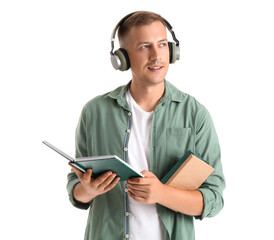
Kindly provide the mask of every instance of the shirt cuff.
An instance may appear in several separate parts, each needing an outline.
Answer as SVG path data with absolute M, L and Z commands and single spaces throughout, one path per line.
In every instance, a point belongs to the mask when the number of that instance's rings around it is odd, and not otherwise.
M 209 216 L 214 209 L 215 202 L 215 198 L 214 194 L 211 190 L 202 188 L 199 188 L 201 189 L 197 189 L 203 194 L 204 208 L 201 216 L 194 217 L 197 219 L 202 220 L 204 219 L 204 218 Z

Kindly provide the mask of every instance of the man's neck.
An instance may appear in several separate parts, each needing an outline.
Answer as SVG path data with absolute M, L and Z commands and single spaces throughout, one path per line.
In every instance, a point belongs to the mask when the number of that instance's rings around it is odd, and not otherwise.
M 138 105 L 145 111 L 150 112 L 154 110 L 157 105 L 164 94 L 165 90 L 165 82 L 163 81 L 160 83 L 152 85 L 148 85 L 144 86 L 145 85 L 138 84 L 133 81 L 132 82 L 130 88 L 130 92 L 133 98 Z

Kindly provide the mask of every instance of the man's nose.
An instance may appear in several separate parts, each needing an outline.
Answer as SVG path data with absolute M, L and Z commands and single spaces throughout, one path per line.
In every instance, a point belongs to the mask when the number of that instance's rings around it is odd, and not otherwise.
M 158 47 L 153 45 L 152 45 L 150 49 L 150 59 L 151 61 L 160 60 L 161 58 L 160 51 Z

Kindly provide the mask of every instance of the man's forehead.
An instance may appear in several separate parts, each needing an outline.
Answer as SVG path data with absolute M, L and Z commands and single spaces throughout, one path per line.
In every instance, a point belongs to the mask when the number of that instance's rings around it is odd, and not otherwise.
M 150 24 L 145 25 L 137 26 L 132 27 L 129 32 L 127 37 L 137 39 L 139 39 L 139 41 L 145 41 L 147 40 L 142 38 L 151 37 L 156 37 L 160 38 L 158 41 L 161 39 L 166 39 L 167 37 L 166 27 L 160 22 L 158 21 Z
M 146 29 L 151 29 L 149 28 L 158 29 L 164 29 L 166 32 L 166 28 L 165 26 L 162 22 L 158 21 L 154 21 L 154 22 L 147 24 L 145 24 L 134 26 L 131 27 L 130 31 L 144 31 Z

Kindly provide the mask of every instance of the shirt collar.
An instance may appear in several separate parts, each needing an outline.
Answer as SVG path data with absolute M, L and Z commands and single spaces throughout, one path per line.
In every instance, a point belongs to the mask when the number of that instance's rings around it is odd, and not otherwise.
M 162 98 L 163 101 L 169 102 L 173 101 L 177 102 L 181 102 L 183 99 L 183 93 L 176 88 L 176 87 L 166 80 L 165 81 L 165 93 L 163 97 Z
M 159 103 L 164 103 L 164 104 L 168 103 L 172 101 L 178 102 L 182 102 L 183 98 L 183 93 L 180 91 L 174 86 L 169 82 L 166 79 L 165 82 L 165 93 L 163 97 L 161 99 Z M 125 95 L 126 91 L 129 89 L 131 82 L 131 81 L 126 85 L 121 86 L 109 93 L 109 97 L 114 98 L 112 99 L 117 99 L 118 102 L 121 106 L 126 107 L 127 105 L 127 103 Z

